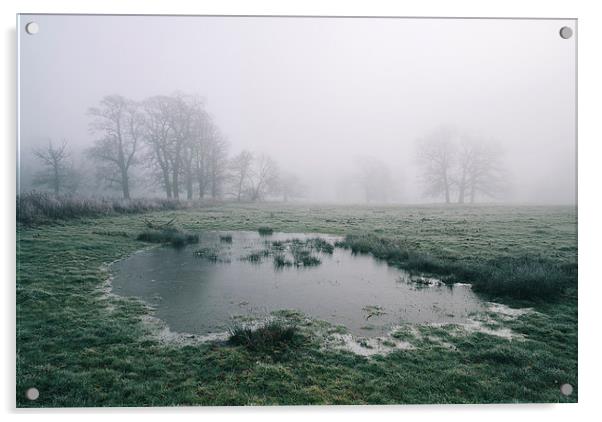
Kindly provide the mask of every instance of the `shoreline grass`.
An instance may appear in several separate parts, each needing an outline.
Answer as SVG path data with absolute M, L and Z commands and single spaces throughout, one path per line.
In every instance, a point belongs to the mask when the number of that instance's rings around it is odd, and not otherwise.
M 163 229 L 146 229 L 137 236 L 137 240 L 150 243 L 170 244 L 175 247 L 182 247 L 189 244 L 194 244 L 199 242 L 199 235 L 197 234 L 185 232 L 175 228 L 165 228 Z
M 470 283 L 475 291 L 494 296 L 504 296 L 521 300 L 535 300 L 554 301 L 567 292 L 575 295 L 577 287 L 577 263 L 559 263 L 538 255 L 503 256 L 478 263 L 453 259 L 439 258 L 427 253 L 419 252 L 406 245 L 401 241 L 379 237 L 374 235 L 348 235 L 344 240 L 337 243 L 338 247 L 349 249 L 354 253 L 369 254 L 392 265 L 409 271 L 429 274 L 437 276 L 445 283 Z

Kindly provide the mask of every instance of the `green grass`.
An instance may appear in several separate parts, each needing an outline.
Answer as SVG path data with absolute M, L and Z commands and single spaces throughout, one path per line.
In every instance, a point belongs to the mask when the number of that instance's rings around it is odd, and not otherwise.
M 511 305 L 533 306 L 538 312 L 500 323 L 525 336 L 525 341 L 511 341 L 481 333 L 453 336 L 441 328 L 421 327 L 422 339 L 413 339 L 410 333 L 404 334 L 417 348 L 369 358 L 324 348 L 310 335 L 278 355 L 251 350 L 244 345 L 226 344 L 172 345 L 159 342 L 140 321 L 149 311 L 141 301 L 105 295 L 102 288 L 109 274 L 102 266 L 147 246 L 136 238 L 146 227 L 138 216 L 120 215 L 17 228 L 17 407 L 62 406 L 166 406 L 175 405 L 464 403 L 527 402 L 575 402 L 578 396 L 577 363 L 577 305 L 575 289 L 565 287 L 554 299 L 518 300 L 501 293 L 499 300 Z M 206 230 L 252 230 L 267 223 L 274 231 L 328 233 L 342 235 L 370 235 L 397 240 L 417 254 L 464 265 L 498 264 L 505 272 L 504 265 L 526 256 L 536 256 L 574 275 L 576 260 L 576 213 L 571 207 L 341 207 L 261 204 L 231 204 L 194 210 L 155 212 L 149 216 L 166 221 L 175 217 L 184 231 L 195 232 Z M 25 391 L 33 386 L 40 390 L 39 400 L 31 402 L 24 398 Z M 564 383 L 571 383 L 576 389 L 569 398 L 560 394 L 559 387 Z M 522 271 L 537 275 L 542 269 L 536 266 Z M 442 338 L 454 348 L 445 347 L 431 338 Z

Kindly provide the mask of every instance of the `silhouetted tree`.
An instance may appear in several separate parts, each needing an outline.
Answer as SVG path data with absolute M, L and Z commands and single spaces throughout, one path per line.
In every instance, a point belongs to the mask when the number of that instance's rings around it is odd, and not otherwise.
M 249 179 L 249 197 L 251 201 L 258 201 L 264 199 L 269 194 L 275 191 L 277 188 L 279 180 L 279 169 L 277 163 L 272 158 L 265 154 L 261 154 L 254 160 L 254 164 Z
M 171 98 L 165 96 L 154 96 L 143 101 L 144 117 L 144 128 L 143 132 L 145 142 L 148 148 L 147 163 L 153 168 L 158 169 L 160 183 L 164 190 L 167 198 L 172 198 L 173 195 L 171 177 L 171 167 L 173 151 L 173 147 L 172 142 L 173 138 L 170 117 Z
M 252 153 L 246 150 L 244 150 L 230 160 L 230 165 L 231 177 L 233 188 L 233 193 L 237 201 L 241 202 L 245 190 L 247 190 L 251 175 L 253 161 L 253 157 Z
M 130 199 L 130 168 L 135 165 L 142 135 L 142 129 L 143 119 L 136 103 L 118 95 L 112 95 L 102 98 L 99 107 L 90 108 L 88 114 L 93 117 L 90 128 L 93 133 L 101 136 L 88 151 L 88 155 L 98 163 L 103 177 L 111 183 L 118 183 L 125 199 Z
M 440 128 L 422 139 L 418 140 L 418 162 L 422 169 L 422 181 L 425 186 L 425 194 L 429 196 L 436 197 L 443 195 L 446 203 L 451 203 L 451 192 L 453 180 L 453 169 L 456 151 L 456 143 L 455 145 L 456 133 L 452 129 L 446 128 Z
M 466 194 L 468 194 L 470 203 L 474 203 L 477 195 L 486 196 L 492 198 L 496 196 L 504 190 L 505 182 L 505 172 L 502 163 L 502 153 L 500 147 L 492 142 L 468 137 L 464 137 L 460 144 L 458 155 L 458 203 L 464 203 Z
M 69 164 L 70 153 L 67 147 L 67 143 L 65 140 L 59 145 L 55 147 L 50 139 L 48 145 L 43 148 L 37 148 L 33 150 L 34 155 L 42 164 L 44 168 L 35 173 L 33 182 L 35 186 L 46 186 L 52 189 L 54 193 L 58 195 L 61 191 L 65 189 L 70 181 L 72 185 L 74 181 L 73 167 Z
M 192 152 L 195 135 L 195 121 L 201 108 L 200 100 L 196 97 L 188 96 L 180 93 L 176 93 L 170 97 L 170 105 L 168 113 L 169 117 L 169 122 L 172 134 L 171 163 L 171 175 L 173 198 L 179 199 L 180 181 L 180 175 L 184 173 L 189 200 L 192 196 Z

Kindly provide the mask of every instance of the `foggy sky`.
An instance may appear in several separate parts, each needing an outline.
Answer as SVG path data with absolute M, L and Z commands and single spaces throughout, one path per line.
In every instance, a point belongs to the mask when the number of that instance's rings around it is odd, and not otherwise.
M 388 165 L 397 184 L 395 200 L 411 203 L 433 201 L 422 197 L 415 157 L 416 141 L 441 125 L 451 125 L 475 135 L 497 140 L 505 150 L 504 161 L 511 175 L 511 188 L 503 200 L 511 202 L 550 203 L 574 203 L 576 194 L 575 85 L 576 37 L 564 41 L 557 33 L 564 24 L 576 28 L 573 20 L 488 20 L 163 17 L 22 16 L 20 24 L 20 145 L 24 173 L 32 147 L 49 139 L 67 139 L 77 152 L 91 145 L 95 137 L 89 133 L 87 110 L 107 94 L 119 94 L 137 100 L 150 96 L 181 91 L 204 96 L 208 110 L 231 144 L 232 154 L 244 149 L 271 154 L 283 168 L 296 173 L 309 187 L 308 199 L 318 201 L 336 200 L 336 189 L 353 174 L 356 157 L 374 156 Z M 39 23 L 40 33 L 30 36 L 22 28 L 32 19 Z

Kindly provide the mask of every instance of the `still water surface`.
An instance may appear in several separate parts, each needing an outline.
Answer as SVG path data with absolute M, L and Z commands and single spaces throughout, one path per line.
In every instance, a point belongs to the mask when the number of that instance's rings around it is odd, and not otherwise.
M 378 336 L 400 323 L 464 322 L 470 313 L 483 310 L 483 304 L 466 285 L 424 287 L 411 281 L 409 274 L 366 255 L 354 255 L 348 250 L 335 248 L 333 254 L 313 252 L 322 262 L 317 266 L 276 268 L 272 256 L 264 257 L 259 263 L 241 259 L 253 252 L 262 251 L 271 242 L 320 237 L 333 244 L 338 238 L 313 234 L 275 233 L 269 236 L 261 236 L 256 232 L 228 232 L 232 237 L 231 244 L 220 238 L 225 232 L 203 232 L 199 245 L 192 245 L 179 249 L 163 247 L 142 251 L 113 265 L 113 291 L 120 295 L 142 298 L 156 307 L 156 316 L 166 322 L 172 330 L 203 335 L 223 331 L 231 325 L 235 316 L 260 316 L 279 309 L 295 309 L 309 316 L 325 320 L 336 325 L 344 325 L 353 334 L 361 336 Z M 218 260 L 195 256 L 194 251 L 209 248 L 220 251 Z

